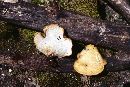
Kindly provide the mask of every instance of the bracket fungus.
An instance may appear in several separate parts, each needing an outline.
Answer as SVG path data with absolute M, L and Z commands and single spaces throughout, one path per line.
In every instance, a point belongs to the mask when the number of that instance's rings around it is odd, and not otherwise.
M 74 64 L 74 68 L 77 72 L 81 74 L 90 76 L 99 74 L 100 73 L 104 70 L 104 65 L 108 64 L 107 63 L 102 57 L 99 52 L 97 48 L 90 44 L 91 45 L 87 45 L 84 50 L 81 51 L 77 56 L 78 59 L 76 60 Z
M 47 26 L 45 26 L 45 28 L 43 30 L 45 34 L 45 39 L 41 34 L 40 32 L 39 34 L 39 32 L 34 35 L 34 42 L 36 46 L 37 49 L 41 52 L 47 56 L 58 56 L 59 58 L 67 56 L 70 56 L 72 53 L 72 43 L 71 39 L 67 38 L 64 38 L 63 33 L 64 35 L 64 29 L 58 26 L 58 24 L 51 24 Z

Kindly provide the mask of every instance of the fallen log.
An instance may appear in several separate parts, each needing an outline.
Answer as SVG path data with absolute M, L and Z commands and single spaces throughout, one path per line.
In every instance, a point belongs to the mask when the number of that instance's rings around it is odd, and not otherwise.
M 73 67 L 74 63 L 77 59 L 72 57 L 73 56 L 63 58 L 59 58 L 55 57 L 51 58 L 47 58 L 46 56 L 38 54 L 33 55 L 31 54 L 20 55 L 19 53 L 15 54 L 4 53 L 0 52 L 0 67 L 1 69 L 3 65 L 7 65 L 14 69 L 19 69 L 27 71 L 30 70 L 46 72 L 54 72 L 65 73 L 69 73 L 76 72 Z M 109 72 L 118 72 L 128 70 L 130 70 L 130 55 L 128 54 L 126 54 L 122 55 L 119 53 L 114 56 L 108 57 L 104 56 L 103 58 L 105 58 L 107 62 L 107 65 L 105 65 L 104 71 L 108 73 Z
M 53 23 L 57 23 L 64 28 L 67 32 L 69 37 L 75 40 L 79 40 L 84 42 L 86 43 L 90 43 L 95 44 L 101 46 L 112 48 L 119 50 L 124 50 L 129 53 L 130 49 L 130 29 L 129 31 L 130 26 L 120 25 L 115 25 L 111 23 L 103 22 L 95 20 L 89 17 L 73 13 L 73 12 L 66 11 L 62 11 L 64 12 L 56 15 L 57 16 L 49 17 L 53 14 L 49 14 L 48 10 L 45 10 L 45 8 L 38 6 L 26 3 L 19 3 L 13 4 L 0 2 L 0 19 L 6 21 L 13 23 L 20 26 L 32 29 L 37 31 L 41 31 L 42 33 L 42 27 L 48 24 Z M 108 58 L 108 63 L 106 70 L 109 71 L 117 71 L 130 68 L 128 67 L 130 62 L 126 60 L 125 62 L 120 60 L 109 60 L 111 58 Z M 70 63 L 70 59 L 66 59 L 68 60 L 63 60 L 62 61 L 58 60 L 61 65 L 60 65 L 62 68 L 55 68 L 51 70 L 57 72 L 59 71 L 62 72 L 61 70 L 65 71 L 63 72 L 68 72 L 73 71 L 72 68 L 72 67 L 74 60 L 72 59 Z M 50 65 L 48 64 L 41 63 L 44 64 L 40 66 L 43 70 L 47 70 L 45 66 Z M 117 57 L 120 59 L 123 57 Z M 68 62 L 66 63 L 65 61 L 66 61 Z M 23 66 L 26 67 L 28 66 Z
M 73 69 L 73 64 L 75 60 L 76 59 L 71 58 L 59 59 L 55 58 L 49 59 L 42 55 L 39 56 L 31 54 L 32 55 L 26 54 L 22 55 L 20 59 L 21 60 L 16 60 L 21 56 L 16 53 L 15 55 L 8 55 L 0 53 L 0 67 L 2 69 L 1 67 L 5 67 L 5 68 L 11 65 L 11 67 L 24 70 L 26 71 L 31 70 L 37 71 L 41 71 L 50 72 L 48 71 L 57 72 L 76 72 Z M 116 60 L 114 57 L 110 58 L 106 58 L 108 63 L 106 66 L 105 71 L 109 72 L 113 72 L 125 70 L 129 70 L 129 64 L 130 64 L 128 59 L 130 59 L 129 55 L 128 54 L 124 54 L 129 56 L 123 57 L 122 55 L 121 57 L 119 56 L 115 57 L 117 58 Z M 40 20 L 35 20 L 37 21 L 37 24 L 35 21 L 31 21 L 35 24 L 34 25 L 28 21 L 24 21 L 14 20 L 13 22 L 14 24 L 18 24 L 22 27 L 24 27 L 32 29 L 38 31 L 42 31 L 42 26 L 43 26 L 50 23 L 48 22 L 47 21 L 43 21 L 45 24 L 42 25 L 38 24 L 39 23 L 43 24 L 41 23 L 43 22 L 38 22 L 38 21 L 42 20 L 38 17 Z M 108 77 L 112 77 L 113 79 L 113 81 L 112 80 L 111 81 L 106 77 L 105 76 L 102 78 L 105 78 L 109 80 L 101 80 L 101 82 L 96 82 L 97 84 L 101 83 L 101 86 L 108 84 L 109 87 L 111 83 L 112 84 L 115 82 L 112 81 L 120 82 L 118 83 L 122 84 L 123 83 L 128 81 L 126 78 L 129 77 L 129 76 L 123 73 L 123 74 L 122 78 L 124 78 L 122 82 L 122 83 L 120 83 L 121 82 L 114 79 L 112 75 L 108 75 Z M 4 19 L 3 17 L 0 17 L 3 20 L 10 21 L 11 23 L 13 18 L 8 20 L 8 17 Z M 95 86 L 95 80 L 94 82 L 93 79 L 89 81 L 94 84 L 92 85 Z M 59 22 L 55 22 L 54 20 L 54 23 L 59 23 L 60 25 L 60 21 L 56 20 Z M 121 73 L 118 78 L 121 79 L 121 75 L 122 75 Z M 63 24 L 61 24 L 61 26 L 66 26 Z M 81 41 L 86 41 L 83 39 L 81 39 Z M 69 28 L 65 30 L 69 31 Z M 44 18 L 45 15 L 41 16 Z M 69 33 L 68 31 L 68 34 L 70 37 Z M 101 76 L 99 75 L 99 77 L 103 77 Z M 110 81 L 110 84 L 109 83 L 108 81 Z M 49 22 L 51 23 L 52 23 L 51 21 Z M 116 76 L 116 74 L 113 75 Z M 32 14 L 31 11 L 30 13 Z M 12 16 L 14 17 L 13 14 Z M 34 26 L 37 25 L 39 26 Z M 104 46 L 107 47 L 109 46 Z M 0 10 L 1 12 L 1 8 Z M 65 14 L 64 16 L 66 16 Z M 24 24 L 25 22 L 25 26 Z M 89 25 L 88 23 L 87 25 Z M 118 25 L 117 27 L 119 27 Z M 75 28 L 77 28 L 76 26 Z M 127 28 L 129 28 L 128 26 Z M 76 34 L 75 32 L 74 34 Z M 89 36 L 91 36 L 90 34 Z M 92 36 L 94 36 L 93 34 Z M 86 78 L 85 80 L 87 80 Z M 99 80 L 98 78 L 97 80 Z M 126 30 L 126 27 L 125 28 Z M 79 30 L 78 31 L 79 33 Z M 121 59 L 123 60 L 120 60 Z M 124 80 L 125 79 L 125 82 Z
M 126 0 L 101 0 L 105 2 L 116 11 L 123 17 L 124 17 L 127 22 L 130 23 L 130 6 L 128 1 Z
M 0 2 L 0 20 L 6 21 L 18 25 L 22 27 L 29 28 L 36 31 L 42 31 L 43 26 L 44 26 L 51 23 L 57 23 L 61 26 L 67 31 L 68 35 L 71 39 L 78 40 L 82 41 L 86 43 L 91 43 L 100 46 L 111 48 L 118 50 L 123 50 L 129 52 L 130 52 L 130 26 L 126 25 L 119 25 L 106 22 L 99 21 L 87 16 L 81 15 L 73 12 L 67 11 L 64 10 L 60 12 L 56 12 L 55 9 L 48 9 L 35 5 L 34 5 L 27 3 L 16 3 L 12 4 L 8 3 Z
M 130 75 L 129 75 L 130 73 L 129 73 L 129 70 L 125 70 L 125 71 L 119 71 L 119 72 L 110 72 L 108 73 L 108 72 L 104 72 L 99 75 L 96 76 L 92 76 L 92 77 L 85 76 L 84 75 L 83 76 L 75 73 L 76 74 L 72 73 L 73 71 L 71 71 L 72 69 L 70 67 L 71 65 L 66 66 L 68 64 L 68 61 L 67 60 L 65 61 L 63 60 L 62 62 L 58 62 L 59 63 L 59 65 L 56 67 L 56 65 L 55 65 L 57 63 L 48 60 L 48 61 L 47 60 L 43 58 L 43 56 L 40 57 L 38 56 L 32 55 L 36 57 L 32 57 L 32 56 L 28 55 L 28 57 L 26 56 L 26 58 L 25 58 L 26 60 L 23 59 L 23 60 L 18 60 L 18 61 L 14 60 L 12 61 L 13 64 L 11 65 L 9 63 L 11 63 L 9 60 L 10 59 L 14 58 L 8 55 L 0 55 L 0 60 L 2 62 L 1 60 L 2 60 L 2 58 L 3 58 L 3 62 L 5 61 L 6 63 L 0 64 L 1 72 L 2 72 L 2 74 L 1 74 L 1 78 L 3 78 L 6 77 L 7 79 L 2 79 L 1 82 L 4 82 L 5 84 L 9 82 L 9 86 L 11 83 L 14 83 L 14 79 L 13 82 L 12 82 L 12 79 L 11 80 L 9 79 L 9 77 L 6 76 L 11 76 L 11 78 L 12 78 L 12 76 L 14 77 L 16 77 L 18 76 L 21 75 L 21 72 L 23 77 L 27 77 L 28 73 L 27 72 L 33 72 L 31 73 L 33 76 L 34 74 L 32 74 L 32 73 L 36 73 L 37 74 L 37 73 L 42 73 L 38 71 L 42 71 L 43 74 L 44 72 L 48 72 L 50 75 L 49 76 L 52 75 L 50 72 L 54 73 L 54 75 L 56 75 L 57 78 L 59 78 L 59 77 L 64 77 L 64 75 L 66 75 L 65 73 L 69 73 L 67 75 L 69 74 L 69 75 L 73 75 L 73 74 L 77 76 L 81 76 L 81 79 L 82 79 L 83 83 L 80 83 L 86 86 L 87 85 L 87 86 L 93 86 L 94 87 L 94 86 L 99 86 L 99 82 L 101 86 L 111 86 L 112 85 L 114 87 L 119 85 L 119 86 L 122 86 L 123 84 L 125 84 L 129 82 L 129 77 Z M 10 73 L 10 70 L 12 70 L 11 75 L 10 74 L 8 75 L 8 73 Z M 31 76 L 30 73 L 29 73 L 29 78 L 31 78 Z M 64 72 L 64 69 L 66 69 L 68 71 Z M 42 78 L 42 75 L 40 75 L 40 78 Z M 19 81 L 19 79 L 15 79 L 15 80 Z M 71 78 L 67 76 L 66 78 Z M 76 78 L 75 76 L 73 77 L 74 79 Z M 62 83 L 57 83 L 62 85 Z M 60 66 L 60 64 L 63 66 L 59 67 Z M 24 82 L 25 78 L 23 79 Z M 3 56 L 6 56 L 3 58 Z M 68 70 L 67 67 L 69 67 Z M 12 73 L 14 73 L 13 76 Z M 20 78 L 20 81 L 21 81 L 21 78 Z M 75 81 L 78 79 L 74 80 Z M 60 59 L 59 61 L 61 61 Z M 63 61 L 65 62 L 63 63 Z M 14 64 L 13 62 L 15 62 Z M 66 67 L 64 67 L 65 65 Z M 59 77 L 57 77 L 58 75 Z M 63 78 L 64 80 L 65 78 Z M 8 79 L 10 80 L 8 81 Z M 4 85 L 2 84 L 2 86 Z M 17 86 L 19 86 L 18 84 Z M 114 69 L 111 69 L 114 70 Z M 66 64 L 64 65 L 64 64 Z M 3 72 L 3 71 L 5 71 Z M 5 73 L 3 74 L 3 73 Z M 23 74 L 25 74 L 23 75 Z M 68 81 L 68 79 L 67 80 Z M 5 81 L 7 81 L 5 82 Z M 96 84 L 98 84 L 96 85 Z M 46 61 L 45 60 L 46 60 Z M 70 63 L 69 63 L 70 64 Z M 48 65 L 49 64 L 49 65 Z M 47 66 L 46 65 L 47 65 Z M 119 65 L 120 66 L 120 65 Z M 114 67 L 114 66 L 113 66 Z M 128 67 L 128 66 L 127 66 Z M 72 67 L 73 68 L 73 67 Z M 119 68 L 118 69 L 119 69 Z M 16 73 L 15 73 L 16 72 Z M 56 72 L 56 73 L 55 72 Z M 62 73 L 63 72 L 63 73 Z M 43 75 L 44 75 L 44 74 Z M 57 75 L 56 74 L 57 74 Z M 62 75 L 63 74 L 63 75 Z M 26 76 L 25 76 L 26 75 Z M 58 79 L 59 80 L 59 79 Z M 54 82 L 54 81 L 53 81 Z M 63 81 L 62 81 L 63 82 Z M 50 82 L 49 82 L 50 83 Z M 19 84 L 19 83 L 18 83 Z M 7 86 L 7 85 L 6 85 Z

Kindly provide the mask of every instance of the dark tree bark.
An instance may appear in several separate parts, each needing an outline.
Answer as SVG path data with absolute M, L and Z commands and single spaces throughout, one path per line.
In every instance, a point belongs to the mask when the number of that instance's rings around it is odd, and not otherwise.
M 128 1 L 126 0 L 101 0 L 104 1 L 111 7 L 115 10 L 121 15 L 123 16 L 121 17 L 124 17 L 127 22 L 130 23 L 130 6 Z
M 102 0 L 97 0 L 97 8 L 100 18 L 100 19 L 105 20 L 106 20 L 106 15 L 107 17 L 106 12 L 106 6 Z
M 120 25 L 112 23 L 99 21 L 87 16 L 81 15 L 77 13 L 72 12 L 63 10 L 63 11 L 58 12 L 57 13 L 55 9 L 49 9 L 49 10 L 39 6 L 28 4 L 30 3 L 19 3 L 13 4 L 0 2 L 0 19 L 5 21 L 13 23 L 22 27 L 30 28 L 30 29 L 38 31 L 42 31 L 42 27 L 48 24 L 53 23 L 57 23 L 61 26 L 67 31 L 68 35 L 71 39 L 78 40 L 82 41 L 86 43 L 91 43 L 100 46 L 111 48 L 118 50 L 123 50 L 129 52 L 130 52 L 130 26 L 126 25 Z
M 0 53 L 0 68 L 4 67 L 2 66 L 4 65 L 8 65 L 10 67 L 23 70 L 32 70 L 37 71 L 50 72 L 48 71 L 54 72 L 67 73 L 76 72 L 73 67 L 74 62 L 76 59 L 71 56 L 72 57 L 58 58 L 47 58 L 47 57 L 43 55 L 39 55 L 35 54 L 36 55 L 29 54 L 21 55 L 23 56 L 16 54 L 12 55 L 11 53 L 11 56 L 8 52 L 6 53 Z M 104 57 L 106 60 L 107 61 L 107 65 L 105 65 L 105 69 L 104 71 L 108 73 L 109 72 L 117 72 L 121 71 L 130 70 L 130 54 L 125 54 L 122 52 L 121 54 L 120 52 L 118 53 L 114 56 L 108 57 L 104 56 Z M 18 59 L 19 58 L 21 59 Z
M 44 26 L 51 23 L 57 23 L 64 28 L 67 32 L 69 37 L 74 40 L 82 41 L 86 44 L 87 43 L 91 43 L 96 45 L 110 48 L 118 50 L 124 50 L 121 52 L 125 51 L 125 54 L 126 56 L 117 55 L 117 57 L 107 58 L 106 59 L 108 63 L 106 66 L 106 71 L 111 71 L 111 72 L 115 71 L 128 70 L 130 65 L 130 60 L 129 62 L 130 55 L 129 57 L 130 47 L 130 26 L 126 25 L 120 25 L 112 23 L 100 21 L 87 16 L 81 15 L 77 13 L 72 12 L 63 10 L 59 12 L 58 13 L 56 9 L 45 8 L 27 3 L 19 3 L 13 4 L 0 2 L 0 20 L 6 21 L 17 25 L 37 31 L 42 32 L 42 30 L 43 26 Z M 74 71 L 73 68 L 74 59 L 73 58 L 63 59 L 56 59 L 54 63 L 53 61 L 51 65 L 49 61 L 48 62 L 46 56 L 44 59 L 42 56 L 41 60 L 38 61 L 38 58 L 41 58 L 39 57 L 34 57 L 36 58 L 31 57 L 31 61 L 27 58 L 26 60 L 22 60 L 24 61 L 24 65 L 18 65 L 20 64 L 12 65 L 20 68 L 24 67 L 24 69 L 28 69 L 35 66 L 37 68 L 34 68 L 40 70 L 44 71 L 63 72 L 72 72 Z M 122 60 L 119 59 L 124 59 Z

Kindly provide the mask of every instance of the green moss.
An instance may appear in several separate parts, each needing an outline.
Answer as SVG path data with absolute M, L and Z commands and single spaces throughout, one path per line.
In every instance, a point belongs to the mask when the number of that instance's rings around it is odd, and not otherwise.
M 52 0 L 32 0 L 32 3 L 37 4 L 41 4 L 48 5 L 50 3 L 48 2 Z
M 39 4 L 43 3 L 40 1 L 42 0 L 32 0 L 32 3 Z
M 33 36 L 34 38 L 35 31 L 32 31 L 27 29 L 23 29 L 19 31 L 21 37 L 25 40 L 31 42 L 33 41 Z
M 24 55 L 30 53 L 28 54 L 32 54 L 36 49 L 34 45 L 33 40 L 34 34 L 35 32 L 30 30 L 24 29 L 20 29 L 16 32 L 13 28 L 14 27 L 10 25 L 6 25 L 6 23 L 2 22 L 0 24 L 0 34 L 2 37 L 0 39 L 1 40 L 0 45 L 0 51 L 9 51 L 10 53 Z M 37 75 L 38 81 L 39 79 L 39 84 L 45 87 L 51 86 L 56 87 L 63 87 L 61 86 L 68 87 L 76 87 L 81 86 L 81 83 L 80 76 L 78 76 L 72 73 L 60 73 L 62 74 L 56 73 L 47 73 L 39 72 Z M 62 7 L 68 10 L 71 10 L 79 12 L 84 14 L 87 15 L 94 17 L 98 17 L 97 6 L 97 1 L 95 0 L 58 0 L 60 1 L 59 3 L 61 6 Z M 42 0 L 33 0 L 33 3 L 40 4 L 47 4 L 49 3 L 44 1 L 46 0 L 40 1 Z M 16 33 L 17 33 L 18 36 L 15 36 Z M 13 34 L 14 32 L 15 34 Z
M 4 31 L 6 31 L 7 27 L 5 26 L 5 22 L 1 21 L 0 22 L 0 33 Z
M 61 6 L 62 7 L 68 10 L 72 10 L 86 15 L 93 17 L 95 17 L 95 18 L 99 16 L 97 9 L 97 0 L 60 0 L 60 2 L 59 2 Z
M 37 77 L 36 77 L 38 80 L 40 84 L 41 85 L 45 87 L 63 87 L 61 86 L 68 87 L 77 87 L 81 86 L 81 83 L 80 76 L 78 76 L 73 73 L 49 73 L 51 72 L 47 73 L 39 72 L 41 73 L 37 73 Z
M 85 15 L 86 15 L 97 18 L 98 16 L 99 18 L 99 15 L 97 9 L 97 0 L 59 0 L 59 5 L 65 9 L 70 10 L 81 13 Z M 33 3 L 38 4 L 43 4 L 45 6 L 49 5 L 49 2 L 54 0 L 33 0 Z
M 0 37 L 1 35 L 0 39 L 1 43 L 0 41 L 0 52 L 9 52 L 11 54 L 18 54 L 22 55 L 26 53 L 33 53 L 35 51 L 35 47 L 33 41 L 33 36 L 35 32 L 30 30 L 22 29 L 15 29 L 15 27 L 13 25 L 4 23 L 5 22 L 1 22 L 0 25 L 1 26 L 0 29 Z
M 26 41 L 33 41 L 33 38 L 35 31 L 33 31 L 26 29 L 15 29 L 15 26 L 8 24 L 7 24 L 4 22 L 0 22 L 0 35 L 2 36 L 1 39 L 5 39 L 5 37 L 11 37 L 6 39 L 10 39 L 11 38 L 15 40 L 16 37 L 20 39 L 24 39 Z M 17 36 L 14 35 L 18 34 L 17 35 Z

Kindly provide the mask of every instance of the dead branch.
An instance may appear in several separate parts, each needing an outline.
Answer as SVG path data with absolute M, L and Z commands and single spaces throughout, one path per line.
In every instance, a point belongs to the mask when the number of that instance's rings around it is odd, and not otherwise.
M 3 20 L 18 25 L 22 27 L 29 28 L 36 31 L 42 31 L 42 27 L 48 24 L 53 23 L 57 23 L 64 28 L 67 32 L 69 37 L 75 40 L 78 40 L 82 41 L 86 43 L 91 43 L 100 46 L 111 48 L 118 50 L 130 51 L 130 26 L 126 25 L 119 25 L 106 22 L 102 22 L 94 19 L 90 17 L 78 14 L 73 12 L 67 11 L 56 12 L 55 9 L 49 9 L 34 5 L 27 3 L 19 3 L 13 4 L 0 2 L 0 20 Z M 56 14 L 57 13 L 59 14 Z
M 127 22 L 130 23 L 130 5 L 127 3 L 130 3 L 126 0 L 101 0 L 104 1 L 111 7 L 116 11 L 123 17 L 124 17 Z
M 31 70 L 47 72 L 52 71 L 50 72 L 54 72 L 67 73 L 76 72 L 73 67 L 74 62 L 76 59 L 71 57 L 63 58 L 64 59 L 60 58 L 61 59 L 57 58 L 47 58 L 46 56 L 42 55 L 34 55 L 30 54 L 32 55 L 27 54 L 23 55 L 14 54 L 14 55 L 7 53 L 0 53 L 0 67 L 4 64 L 8 65 L 9 66 L 14 68 L 14 69 Z M 114 56 L 110 57 L 103 57 L 106 59 L 107 63 L 106 67 L 105 65 L 105 70 L 103 71 L 108 72 L 115 72 L 129 70 L 130 68 L 130 55 L 128 54 L 121 53 L 121 54 L 119 53 Z M 16 58 L 19 57 L 20 59 Z M 26 55 L 26 59 L 25 57 Z
M 60 12 L 56 12 L 55 9 L 49 9 L 27 3 L 19 3 L 13 4 L 0 2 L 0 20 L 6 21 L 20 26 L 23 27 L 28 28 L 33 30 L 42 32 L 42 27 L 48 24 L 53 23 L 57 23 L 64 28 L 67 32 L 69 37 L 73 39 L 74 40 L 82 41 L 85 43 L 91 43 L 100 46 L 111 48 L 118 50 L 122 50 L 129 53 L 124 53 L 127 55 L 125 56 L 117 55 L 117 57 L 107 58 L 106 58 L 108 63 L 106 67 L 106 71 L 112 71 L 110 72 L 117 71 L 125 70 L 129 69 L 130 63 L 129 59 L 130 57 L 128 54 L 129 54 L 130 50 L 130 26 L 124 25 L 119 25 L 106 22 L 99 21 L 87 16 L 81 15 L 73 12 L 67 11 L 64 10 Z M 36 62 L 38 59 L 34 58 L 31 58 L 32 61 L 33 59 L 35 63 L 34 63 L 27 58 L 28 59 L 24 60 L 24 65 L 18 64 L 12 66 L 20 67 L 24 67 L 24 69 L 28 69 L 35 66 L 37 70 L 47 71 L 47 70 L 55 72 L 72 72 L 74 71 L 73 68 L 74 59 L 72 58 L 60 60 L 61 59 L 56 59 L 55 62 L 52 62 L 52 66 L 49 61 L 48 62 L 43 56 L 41 60 Z M 30 66 L 28 65 L 25 64 L 30 64 Z M 124 59 L 122 60 L 119 59 Z

